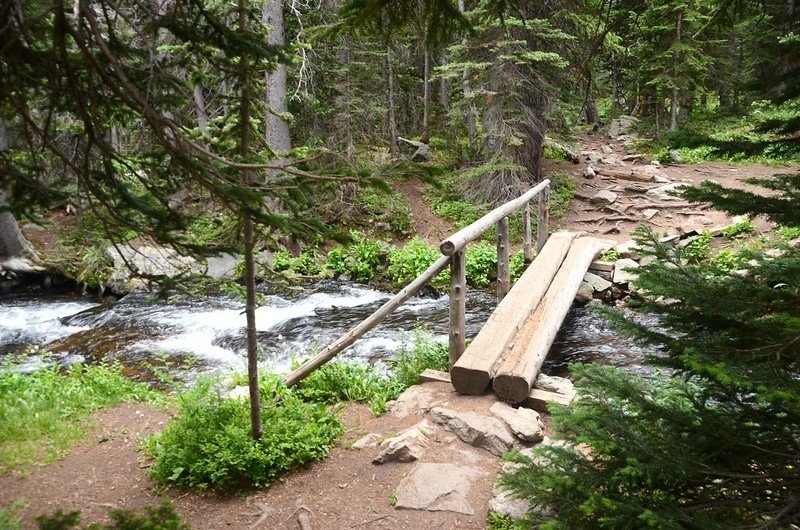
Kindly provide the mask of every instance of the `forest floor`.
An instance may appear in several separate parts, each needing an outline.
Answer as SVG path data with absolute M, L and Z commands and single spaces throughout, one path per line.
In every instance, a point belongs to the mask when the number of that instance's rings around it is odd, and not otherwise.
M 393 506 L 396 488 L 414 464 L 392 463 L 376 465 L 371 462 L 378 448 L 353 449 L 353 442 L 369 433 L 390 437 L 416 424 L 426 412 L 418 411 L 403 418 L 391 413 L 375 418 L 364 405 L 347 404 L 340 413 L 347 431 L 328 458 L 287 475 L 268 488 L 238 495 L 159 488 L 148 476 L 148 462 L 139 449 L 144 438 L 160 429 L 169 418 L 169 413 L 145 405 L 125 404 L 94 414 L 94 430 L 61 461 L 32 469 L 26 474 L 13 473 L 0 477 L 0 507 L 6 508 L 22 500 L 23 528 L 35 528 L 33 517 L 59 509 L 81 510 L 84 523 L 102 522 L 110 508 L 140 509 L 167 499 L 174 501 L 178 513 L 196 529 L 300 528 L 297 515 L 308 514 L 313 529 L 366 528 L 485 528 L 495 477 L 501 466 L 500 459 L 444 433 L 434 435 L 423 461 L 467 464 L 481 475 L 468 493 L 473 516 L 447 511 L 398 510 Z M 597 176 L 589 180 L 581 175 L 586 163 L 550 162 L 545 169 L 567 171 L 575 176 L 577 197 L 564 220 L 559 223 L 561 229 L 583 231 L 619 241 L 627 240 L 638 223 L 647 221 L 640 212 L 658 210 L 648 221 L 659 230 L 679 229 L 688 225 L 715 226 L 727 223 L 725 214 L 682 204 L 678 199 L 655 199 L 647 193 L 654 185 Z M 752 188 L 738 180 L 747 176 L 765 177 L 781 171 L 767 166 L 712 162 L 690 165 L 671 165 L 658 169 L 672 183 L 696 184 L 710 178 L 725 186 Z M 421 196 L 421 186 L 404 181 L 401 192 L 408 196 L 417 232 L 429 240 L 440 241 L 452 227 L 431 213 Z M 476 397 L 457 396 L 448 384 L 426 383 L 434 388 L 433 401 L 458 410 L 488 409 L 494 400 L 492 394 Z M 598 135 L 581 137 L 585 151 L 617 156 L 616 170 L 630 169 L 632 163 L 620 160 L 627 154 L 620 142 Z M 610 190 L 618 195 L 612 204 L 600 205 L 590 199 L 600 190 Z M 648 202 L 659 202 L 659 208 L 642 208 Z M 759 221 L 759 230 L 769 230 L 772 225 Z M 631 219 L 607 220 L 617 216 Z

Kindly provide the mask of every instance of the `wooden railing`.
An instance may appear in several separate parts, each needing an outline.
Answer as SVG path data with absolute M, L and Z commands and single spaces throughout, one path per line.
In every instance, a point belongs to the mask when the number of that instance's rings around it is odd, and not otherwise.
M 526 265 L 530 263 L 533 257 L 530 203 L 538 195 L 537 251 L 543 247 L 548 237 L 550 180 L 544 180 L 519 197 L 498 207 L 468 226 L 447 238 L 440 246 L 441 256 L 420 275 L 372 314 L 335 341 L 323 349 L 320 353 L 286 376 L 283 381 L 288 387 L 296 384 L 315 370 L 329 361 L 381 322 L 449 265 L 451 270 L 450 293 L 449 358 L 451 368 L 465 350 L 466 277 L 465 262 L 465 248 L 467 244 L 477 239 L 495 225 L 497 233 L 497 273 L 498 279 L 497 294 L 499 302 L 510 289 L 510 246 L 508 228 L 508 216 L 523 207 L 523 251 Z

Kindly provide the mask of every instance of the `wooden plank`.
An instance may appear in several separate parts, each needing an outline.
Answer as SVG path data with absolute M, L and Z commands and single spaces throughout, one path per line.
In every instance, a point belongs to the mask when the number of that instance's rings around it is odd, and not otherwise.
M 413 281 L 380 307 L 377 311 L 352 328 L 345 334 L 322 350 L 319 354 L 283 378 L 284 385 L 292 386 L 306 377 L 315 370 L 333 358 L 367 332 L 376 326 L 438 274 L 448 265 L 450 258 L 446 256 L 442 256 Z
M 537 234 L 537 251 L 541 251 L 545 244 L 548 238 L 549 224 L 549 206 L 550 190 L 548 186 L 539 194 L 538 207 Z
M 515 335 L 543 298 L 567 253 L 575 234 L 566 232 L 559 232 L 550 237 L 548 243 L 488 319 L 484 326 L 455 365 L 450 370 L 455 389 L 462 394 L 479 395 L 487 388 L 493 375 L 496 361 L 509 346 Z
M 498 221 L 496 229 L 497 235 L 496 250 L 497 248 L 497 285 L 496 294 L 498 303 L 502 300 L 509 291 L 511 286 L 510 271 L 510 260 L 509 227 L 508 218 L 506 217 Z
M 450 282 L 449 305 L 449 363 L 450 369 L 461 356 L 465 349 L 465 325 L 466 289 L 465 249 L 462 248 L 454 253 L 450 259 L 451 280 Z
M 567 405 L 573 401 L 575 397 L 575 394 L 569 396 L 553 392 L 535 389 L 532 389 L 522 403 L 523 406 L 543 412 L 548 412 L 548 408 L 549 404 L 554 403 L 562 405 Z
M 500 399 L 509 403 L 520 403 L 526 398 L 557 333 L 571 305 L 590 264 L 601 250 L 604 243 L 596 238 L 583 237 L 575 240 L 543 299 L 515 339 L 514 345 L 499 364 L 493 380 L 493 389 Z
M 429 369 L 425 369 L 420 375 L 420 381 L 424 383 L 425 382 L 440 382 L 451 383 L 451 377 L 449 373 L 437 370 Z
M 500 220 L 523 206 L 543 190 L 548 188 L 550 184 L 550 179 L 545 179 L 527 192 L 519 197 L 504 204 L 493 210 L 463 229 L 457 232 L 441 243 L 440 250 L 443 255 L 449 256 L 480 236 Z

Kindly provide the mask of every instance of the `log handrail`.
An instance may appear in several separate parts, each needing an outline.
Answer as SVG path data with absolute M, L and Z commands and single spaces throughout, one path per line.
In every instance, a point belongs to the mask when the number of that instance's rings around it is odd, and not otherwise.
M 525 205 L 542 191 L 546 189 L 550 186 L 550 179 L 545 179 L 527 192 L 519 197 L 503 204 L 488 213 L 468 226 L 452 235 L 447 239 L 441 243 L 440 248 L 441 253 L 446 256 L 450 256 L 470 242 L 475 240 L 492 227 L 499 221 Z
M 529 201 L 539 195 L 537 239 L 537 247 L 540 251 L 547 238 L 549 208 L 548 207 L 550 181 L 546 179 L 519 197 L 508 202 L 493 210 L 465 228 L 452 235 L 440 245 L 441 256 L 421 274 L 373 313 L 325 348 L 317 355 L 284 377 L 283 382 L 286 386 L 293 386 L 333 358 L 381 322 L 449 265 L 451 270 L 450 293 L 450 328 L 449 339 L 450 367 L 456 362 L 465 349 L 465 245 L 479 237 L 496 223 L 506 226 L 498 231 L 498 276 L 502 282 L 509 272 L 507 216 L 520 208 L 524 207 L 524 232 L 525 262 L 529 264 L 532 254 L 530 211 Z M 497 288 L 499 299 L 505 294 L 506 287 Z

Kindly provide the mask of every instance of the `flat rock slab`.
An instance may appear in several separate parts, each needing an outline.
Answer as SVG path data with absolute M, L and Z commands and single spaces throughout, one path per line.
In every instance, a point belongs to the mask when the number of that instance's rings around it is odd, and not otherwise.
M 471 412 L 459 412 L 435 406 L 430 412 L 431 417 L 434 422 L 443 426 L 454 433 L 464 442 L 487 451 L 497 456 L 501 456 L 512 448 L 515 442 L 513 437 L 502 422 L 496 418 L 481 415 Z
M 631 259 L 623 258 L 615 262 L 615 269 L 613 275 L 613 282 L 616 284 L 625 284 L 637 280 L 638 274 L 634 271 L 640 266 L 637 262 Z
M 484 471 L 473 467 L 441 463 L 423 463 L 417 465 L 399 484 L 396 491 L 396 507 L 400 508 L 433 511 L 449 511 L 469 515 L 475 515 L 475 510 L 469 505 L 468 496 L 474 482 L 488 474 Z
M 437 404 L 441 404 L 441 395 L 437 394 L 436 389 L 426 385 L 415 385 L 407 389 L 394 401 L 387 404 L 387 408 L 390 413 L 399 418 L 405 418 L 412 415 L 419 414 L 423 414 Z

